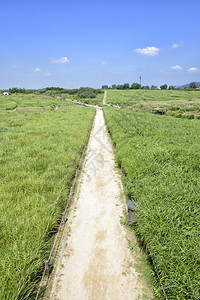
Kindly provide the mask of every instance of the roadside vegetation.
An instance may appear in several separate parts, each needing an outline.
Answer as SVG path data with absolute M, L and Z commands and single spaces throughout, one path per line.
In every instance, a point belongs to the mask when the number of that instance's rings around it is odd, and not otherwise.
M 28 111 L 0 111 L 0 183 L 1 192 L 0 197 L 0 227 L 1 231 L 0 242 L 0 299 L 32 299 L 40 275 L 44 266 L 44 262 L 48 255 L 53 236 L 58 227 L 62 212 L 67 202 L 70 187 L 84 147 L 95 113 L 95 109 L 75 106 L 60 108 L 56 110 Z M 31 96 L 25 99 L 29 106 L 39 106 L 41 98 Z M 16 103 L 22 107 L 26 96 L 19 95 L 14 97 Z M 46 105 L 49 100 L 42 99 L 42 106 Z
M 138 223 L 135 229 L 142 245 L 150 250 L 151 255 L 156 263 L 160 278 L 168 299 L 200 299 L 200 274 L 199 270 L 200 260 L 199 246 L 200 214 L 200 204 L 199 191 L 200 181 L 199 177 L 200 167 L 200 124 L 198 120 L 177 119 L 164 116 L 156 116 L 151 114 L 105 107 L 104 110 L 105 120 L 115 148 L 117 163 L 124 168 L 127 196 L 131 198 L 136 202 Z

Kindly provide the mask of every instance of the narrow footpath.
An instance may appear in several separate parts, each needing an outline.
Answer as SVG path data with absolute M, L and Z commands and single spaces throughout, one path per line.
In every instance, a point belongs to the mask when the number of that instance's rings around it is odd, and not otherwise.
M 124 299 L 128 300 L 141 299 L 145 296 L 149 299 L 153 299 L 152 294 L 148 285 L 143 278 L 135 269 L 136 259 L 129 248 L 128 241 L 127 232 L 123 225 L 120 224 L 120 219 L 126 206 L 123 193 L 122 186 L 115 162 L 112 147 L 106 131 L 102 109 L 98 107 L 93 130 L 91 135 L 86 156 L 85 162 L 80 180 L 80 185 L 78 194 L 72 207 L 68 222 L 68 229 L 59 260 L 51 292 L 50 299 L 69 300 L 86 300 Z
M 107 91 L 108 90 L 105 90 L 103 100 L 103 105 L 106 105 Z

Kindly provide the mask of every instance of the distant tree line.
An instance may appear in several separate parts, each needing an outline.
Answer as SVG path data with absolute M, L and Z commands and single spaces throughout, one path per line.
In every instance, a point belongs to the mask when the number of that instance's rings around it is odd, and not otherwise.
M 125 84 L 118 84 L 120 85 L 113 84 L 110 88 L 108 85 L 104 85 L 103 84 L 102 89 L 106 90 L 104 89 L 116 89 L 121 90 L 134 89 L 138 89 L 142 88 L 140 84 L 138 83 L 134 83 L 131 85 L 128 83 L 123 83 Z M 147 89 L 149 89 L 149 86 L 146 86 Z
M 78 97 L 83 98 L 96 98 L 97 94 L 99 94 L 103 93 L 102 89 L 95 89 L 86 87 L 83 87 L 79 88 L 77 93 Z
M 41 89 L 33 89 L 17 88 L 17 87 L 6 89 L 0 90 L 2 93 L 8 90 L 9 94 L 21 93 L 26 94 L 31 94 L 33 93 L 38 95 L 43 94 L 50 96 L 55 96 L 64 94 L 75 95 L 80 98 L 95 98 L 98 94 L 103 93 L 103 90 L 108 89 L 127 90 L 132 89 L 137 90 L 135 89 L 154 90 L 159 90 L 157 89 L 166 90 L 176 90 L 183 89 L 170 85 L 164 84 L 159 87 L 155 85 L 151 85 L 149 88 L 149 85 L 142 86 L 138 83 L 135 83 L 135 82 L 130 85 L 129 83 L 119 84 L 120 85 L 113 84 L 113 85 L 109 87 L 108 85 L 103 85 L 101 89 L 96 89 L 88 87 L 81 87 L 78 89 L 68 89 L 57 87 L 48 87 Z M 199 87 L 196 82 L 191 82 L 190 84 L 185 86 L 184 89 L 194 90 L 198 88 Z
M 102 89 L 96 89 L 88 87 L 81 87 L 78 89 L 70 89 L 58 88 L 50 87 L 52 88 L 47 88 L 42 91 L 42 93 L 44 93 L 48 95 L 60 95 L 64 94 L 75 95 L 80 98 L 96 98 L 97 95 L 101 93 L 103 93 Z
M 4 91 L 8 91 L 10 95 L 11 94 L 21 93 L 24 94 L 31 94 L 33 93 L 38 95 L 42 95 L 55 96 L 64 94 L 75 95 L 80 98 L 96 98 L 97 94 L 103 93 L 103 90 L 101 89 L 96 89 L 88 87 L 82 87 L 78 89 L 66 89 L 58 87 L 49 87 L 42 89 L 33 89 L 17 88 L 13 87 L 15 88 L 10 88 L 7 90 L 1 90 L 2 94 Z
M 142 86 L 138 83 L 133 83 L 130 85 L 129 83 L 126 83 L 122 84 L 118 84 L 120 85 L 113 84 L 113 85 L 109 87 L 108 85 L 103 85 L 102 88 L 103 90 L 108 89 L 116 89 L 120 90 L 135 89 L 143 89 L 150 90 L 148 89 L 155 90 L 159 90 L 157 89 L 166 90 L 178 90 L 181 88 L 172 85 L 168 86 L 167 84 L 164 84 L 159 87 L 155 85 L 151 85 L 151 87 L 149 87 L 149 85 Z M 191 82 L 188 87 L 185 87 L 185 89 L 194 89 L 198 88 L 198 86 L 195 82 Z
M 120 85 L 113 84 L 110 88 L 108 85 L 104 85 L 103 84 L 102 89 L 106 90 L 104 89 L 116 89 L 120 90 L 137 89 L 147 89 L 145 90 L 154 89 L 160 89 L 156 86 L 154 85 L 153 84 L 150 88 L 149 85 L 142 86 L 138 83 L 135 82 L 130 85 L 129 83 L 119 84 Z

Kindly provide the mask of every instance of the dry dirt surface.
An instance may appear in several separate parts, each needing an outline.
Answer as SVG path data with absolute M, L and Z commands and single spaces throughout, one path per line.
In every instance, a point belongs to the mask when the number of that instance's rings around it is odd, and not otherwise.
M 65 237 L 51 291 L 48 299 L 71 300 L 75 300 L 86 299 L 90 300 L 103 299 L 111 299 L 115 300 L 120 299 L 143 299 L 144 293 L 148 299 L 153 299 L 150 289 L 145 281 L 137 272 L 134 267 L 135 262 L 135 258 L 128 245 L 127 232 L 123 225 L 120 224 L 120 216 L 123 216 L 123 211 L 126 207 L 121 183 L 115 163 L 113 151 L 105 127 L 102 109 L 98 108 L 93 129 L 91 135 L 86 156 L 85 162 L 80 180 L 80 189 L 72 207 L 68 222 L 68 232 Z
M 103 105 L 106 105 L 106 100 L 107 94 L 107 90 L 105 90 L 103 100 Z

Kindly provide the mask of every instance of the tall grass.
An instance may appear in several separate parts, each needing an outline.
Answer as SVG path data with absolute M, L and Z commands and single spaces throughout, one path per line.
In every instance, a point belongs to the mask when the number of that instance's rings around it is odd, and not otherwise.
M 27 280 L 20 294 L 20 299 L 30 299 L 35 288 L 39 273 L 48 254 L 49 240 L 52 234 L 56 229 L 63 209 L 66 204 L 70 186 L 82 153 L 95 111 L 93 108 L 75 107 L 60 110 L 28 113 L 13 112 L 0 114 L 0 167 L 1 171 L 0 184 L 1 193 L 0 200 L 0 299 L 15 299 L 27 275 Z M 28 271 L 31 266 L 30 274 Z
M 198 120 L 176 119 L 164 116 L 156 116 L 149 114 L 122 111 L 112 108 L 105 108 L 104 112 L 107 126 L 116 145 L 116 152 L 118 163 L 123 166 L 127 177 L 127 186 L 128 194 L 132 195 L 138 206 L 138 224 L 136 230 L 141 242 L 149 247 L 160 274 L 162 283 L 169 299 L 200 299 L 200 247 L 200 174 L 200 124 Z

